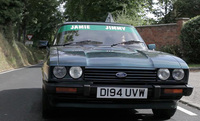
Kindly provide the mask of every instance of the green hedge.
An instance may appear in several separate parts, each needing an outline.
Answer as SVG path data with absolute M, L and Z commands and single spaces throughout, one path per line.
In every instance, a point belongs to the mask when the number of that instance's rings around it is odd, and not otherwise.
M 185 23 L 181 31 L 181 33 L 180 38 L 182 42 L 183 52 L 184 58 L 185 58 L 187 62 L 192 63 L 200 63 L 200 15 L 198 16 L 197 16 L 191 19 Z
M 183 53 L 181 45 L 164 45 L 166 46 L 162 46 L 159 50 L 160 51 L 172 54 L 181 58 L 185 58 L 183 57 Z

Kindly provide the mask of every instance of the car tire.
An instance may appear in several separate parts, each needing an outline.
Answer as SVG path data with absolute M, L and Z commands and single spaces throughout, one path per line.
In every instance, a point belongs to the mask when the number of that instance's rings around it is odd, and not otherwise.
M 48 99 L 48 97 L 44 90 L 42 92 L 42 114 L 43 118 L 47 119 L 48 118 L 50 117 L 53 112 L 53 108 L 52 108 Z
M 176 107 L 175 109 L 152 109 L 153 113 L 155 118 L 170 119 L 175 113 L 176 111 Z

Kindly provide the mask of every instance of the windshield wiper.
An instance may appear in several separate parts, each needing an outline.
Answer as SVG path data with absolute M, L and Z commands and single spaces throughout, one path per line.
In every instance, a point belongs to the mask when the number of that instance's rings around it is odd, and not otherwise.
M 77 42 L 69 42 L 64 44 L 61 46 L 72 45 L 70 44 L 75 44 Z
M 89 44 L 87 43 L 96 44 L 102 44 L 103 42 L 91 40 L 84 40 L 82 41 L 76 42 L 76 44 Z
M 122 42 L 120 43 L 112 44 L 111 47 L 123 44 L 131 44 L 138 43 L 142 43 L 144 42 L 134 40 L 130 40 L 128 41 Z
M 74 44 L 79 44 L 77 45 L 81 44 L 80 45 L 91 43 L 89 44 L 103 44 L 103 42 L 90 40 L 82 40 L 84 41 L 75 42 L 71 42 L 63 44 L 63 46 Z

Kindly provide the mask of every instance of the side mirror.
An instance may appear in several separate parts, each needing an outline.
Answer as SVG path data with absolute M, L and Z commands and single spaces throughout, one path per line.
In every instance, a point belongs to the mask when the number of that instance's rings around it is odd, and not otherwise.
M 156 45 L 154 44 L 148 44 L 149 51 L 150 50 L 155 50 L 156 49 Z
M 47 52 L 50 51 L 50 44 L 47 40 L 46 48 Z
M 45 48 L 49 47 L 49 42 L 46 40 L 40 40 L 38 43 L 38 47 L 41 48 Z

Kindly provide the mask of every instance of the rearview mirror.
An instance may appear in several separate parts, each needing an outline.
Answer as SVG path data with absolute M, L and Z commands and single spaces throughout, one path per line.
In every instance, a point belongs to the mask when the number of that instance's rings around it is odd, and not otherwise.
M 149 51 L 150 50 L 155 50 L 156 49 L 156 45 L 154 44 L 148 44 Z

